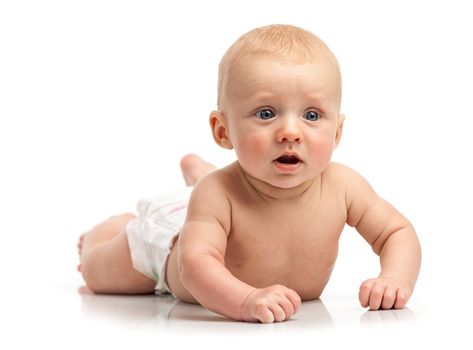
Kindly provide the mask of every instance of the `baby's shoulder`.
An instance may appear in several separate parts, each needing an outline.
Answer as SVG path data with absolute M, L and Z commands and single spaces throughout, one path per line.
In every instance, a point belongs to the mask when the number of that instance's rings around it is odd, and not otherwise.
M 341 190 L 345 195 L 346 200 L 350 203 L 353 199 L 366 198 L 371 197 L 375 192 L 367 180 L 358 172 L 348 166 L 338 163 L 330 163 L 326 170 L 326 178 L 330 179 L 331 182 L 336 184 L 337 188 Z
M 233 172 L 230 166 L 215 170 L 207 174 L 200 179 L 199 180 L 194 187 L 193 192 L 199 192 L 212 193 L 210 192 L 226 193 L 231 186 L 234 181 L 233 176 Z
M 231 211 L 231 206 L 229 193 L 231 184 L 231 175 L 225 168 L 221 169 L 215 170 L 201 178 L 195 185 L 193 189 L 189 200 L 188 213 L 188 217 L 195 215 L 201 218 L 212 218 L 217 220 L 227 232 L 229 232 L 231 219 L 230 217 Z
M 360 176 L 357 172 L 348 166 L 340 163 L 334 162 L 330 162 L 326 169 L 323 171 L 322 176 L 327 180 L 332 182 L 341 184 L 346 182 L 350 180 L 350 178 Z
M 340 163 L 331 162 L 322 174 L 323 183 L 332 188 L 334 188 L 343 193 L 348 194 L 352 193 L 361 194 L 366 191 L 370 191 L 370 186 L 366 179 L 359 173 L 355 170 L 348 166 Z
M 196 206 L 204 204 L 207 207 L 213 207 L 228 208 L 230 205 L 233 191 L 234 192 L 238 182 L 238 177 L 233 165 L 228 165 L 230 166 L 215 170 L 202 177 L 195 185 L 192 191 L 190 202 Z

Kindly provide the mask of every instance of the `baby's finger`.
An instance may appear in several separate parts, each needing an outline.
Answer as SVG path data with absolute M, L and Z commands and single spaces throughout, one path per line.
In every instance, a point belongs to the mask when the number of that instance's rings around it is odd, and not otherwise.
M 297 313 L 299 311 L 301 304 L 301 299 L 299 295 L 293 290 L 289 288 L 285 294 L 285 295 L 291 303 L 293 307 L 293 314 Z
M 262 307 L 258 309 L 256 316 L 256 318 L 259 322 L 264 323 L 273 323 L 275 320 L 274 316 L 271 310 L 267 307 Z
M 394 308 L 396 309 L 400 309 L 404 307 L 406 304 L 409 298 L 409 296 L 407 292 L 401 288 L 397 290 L 396 296 L 396 300 L 394 304 Z
M 269 306 L 270 311 L 271 311 L 274 317 L 274 321 L 277 322 L 281 322 L 285 320 L 286 318 L 286 314 L 282 307 L 278 304 L 273 304 Z
M 283 310 L 285 314 L 285 318 L 286 320 L 293 316 L 293 315 L 295 312 L 294 307 L 289 299 L 285 297 L 284 297 L 279 301 L 279 305 Z
M 389 288 L 389 287 L 385 289 L 384 294 L 382 300 L 381 308 L 385 310 L 391 309 L 393 306 L 395 302 L 396 298 L 396 292 L 397 292 L 395 288 Z
M 372 288 L 374 284 L 374 280 L 370 279 L 363 282 L 360 287 L 359 292 L 359 300 L 362 307 L 368 307 L 369 305 L 369 299 L 371 291 Z
M 385 289 L 386 288 L 384 285 L 380 284 L 375 284 L 371 290 L 369 298 L 369 305 L 371 310 L 377 310 L 380 308 Z

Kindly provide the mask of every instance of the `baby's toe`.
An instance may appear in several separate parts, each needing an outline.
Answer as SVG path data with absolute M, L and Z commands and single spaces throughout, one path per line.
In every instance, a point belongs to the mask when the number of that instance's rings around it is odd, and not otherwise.
M 82 248 L 83 242 L 83 241 L 85 234 L 85 233 L 81 235 L 80 234 L 79 240 L 77 244 L 77 248 L 79 249 L 79 254 Z

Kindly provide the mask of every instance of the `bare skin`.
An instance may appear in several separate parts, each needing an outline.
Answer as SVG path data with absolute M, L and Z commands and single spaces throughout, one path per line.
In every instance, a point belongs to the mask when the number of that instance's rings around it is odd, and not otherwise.
M 194 154 L 186 154 L 181 160 L 180 164 L 182 172 L 185 182 L 187 186 L 194 186 L 200 178 L 209 173 L 216 170 L 216 166 L 204 160 L 200 157 Z
M 78 244 L 80 259 L 80 264 L 78 268 L 87 284 L 88 288 L 96 293 L 109 294 L 142 294 L 149 293 L 154 289 L 155 282 L 133 269 L 125 229 L 128 222 L 136 216 L 128 213 L 111 217 L 107 220 L 99 224 L 86 233 L 81 236 Z

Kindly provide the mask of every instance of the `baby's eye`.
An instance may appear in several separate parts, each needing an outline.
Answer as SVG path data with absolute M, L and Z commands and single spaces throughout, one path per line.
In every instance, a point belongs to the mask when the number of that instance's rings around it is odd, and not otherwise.
M 268 109 L 266 108 L 261 110 L 256 113 L 256 116 L 261 119 L 266 120 L 273 118 L 274 118 L 275 114 L 271 109 Z
M 304 119 L 306 119 L 310 121 L 318 121 L 316 120 L 320 119 L 320 114 L 316 111 L 309 111 L 304 114 Z

